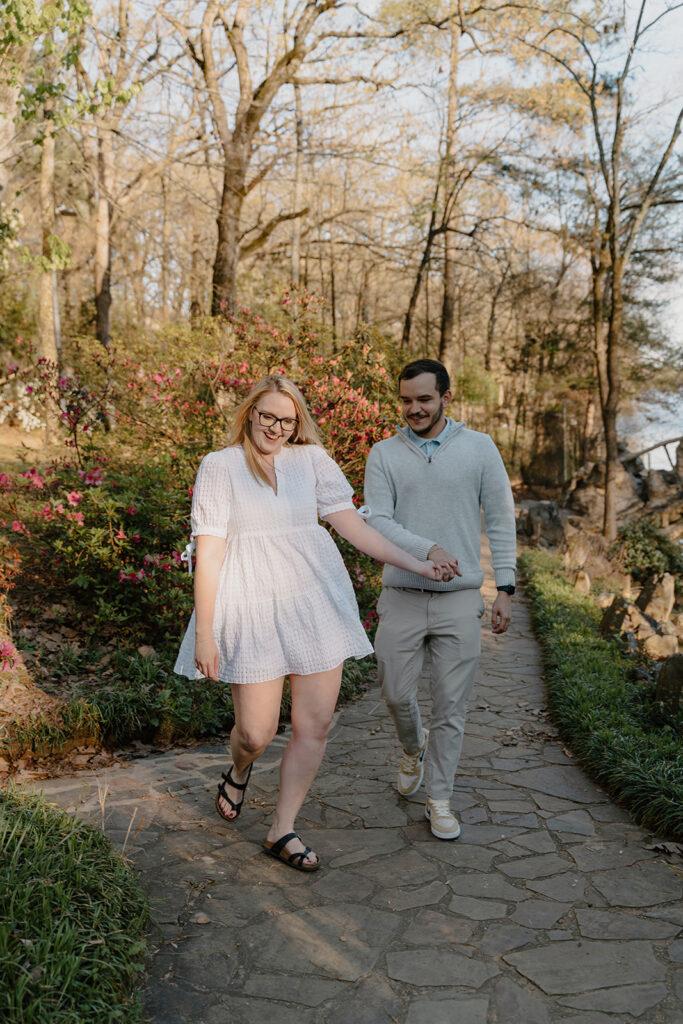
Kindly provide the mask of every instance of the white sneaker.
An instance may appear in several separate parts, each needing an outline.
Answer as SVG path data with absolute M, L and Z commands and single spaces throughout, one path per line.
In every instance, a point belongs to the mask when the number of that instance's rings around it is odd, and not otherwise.
M 432 834 L 438 838 L 449 840 L 458 838 L 460 834 L 460 827 L 456 817 L 451 810 L 449 800 L 434 800 L 427 797 L 425 808 L 425 816 L 430 822 Z
M 424 772 L 424 759 L 428 743 L 429 731 L 423 729 L 423 743 L 417 753 L 411 755 L 404 752 L 399 768 L 397 779 L 397 787 L 400 794 L 404 796 L 413 795 L 419 788 L 422 783 Z

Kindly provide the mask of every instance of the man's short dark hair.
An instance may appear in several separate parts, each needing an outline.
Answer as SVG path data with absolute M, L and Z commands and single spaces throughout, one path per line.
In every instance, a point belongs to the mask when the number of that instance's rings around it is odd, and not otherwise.
M 435 375 L 436 379 L 436 385 L 440 395 L 443 396 L 446 391 L 450 389 L 450 378 L 445 366 L 440 361 L 424 358 L 412 362 L 405 366 L 399 375 L 398 381 L 400 389 L 400 381 L 412 379 L 424 373 L 431 373 Z

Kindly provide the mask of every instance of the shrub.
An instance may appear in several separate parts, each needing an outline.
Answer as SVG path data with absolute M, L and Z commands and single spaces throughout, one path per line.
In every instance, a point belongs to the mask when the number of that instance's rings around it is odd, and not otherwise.
M 683 574 L 683 554 L 680 549 L 664 532 L 659 529 L 653 519 L 646 517 L 634 522 L 627 523 L 619 532 L 610 554 L 623 570 L 629 573 L 637 580 L 644 580 L 649 577 L 667 572 L 679 577 Z

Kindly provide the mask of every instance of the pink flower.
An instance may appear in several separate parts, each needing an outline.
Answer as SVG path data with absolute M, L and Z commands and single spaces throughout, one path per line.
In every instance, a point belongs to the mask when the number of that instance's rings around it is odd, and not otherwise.
M 68 504 L 75 507 L 80 503 L 83 497 L 82 493 L 77 491 L 73 491 L 68 493 L 67 498 Z
M 28 530 L 23 522 L 15 519 L 12 523 L 12 530 L 19 533 L 23 532 L 30 535 Z
M 84 526 L 84 514 L 81 512 L 74 512 L 66 516 L 80 526 Z
M 139 534 L 134 534 L 136 535 L 132 535 L 129 539 L 134 542 L 136 543 L 140 543 L 141 537 Z
M 136 510 L 137 510 L 137 506 L 133 505 L 131 505 L 126 511 L 131 515 L 135 514 Z
M 118 531 L 114 536 L 115 539 L 125 540 L 126 539 L 126 535 L 125 534 L 121 528 L 120 527 Z
M 15 662 L 16 650 L 10 641 L 2 641 L 0 644 L 0 671 L 8 671 L 12 669 Z

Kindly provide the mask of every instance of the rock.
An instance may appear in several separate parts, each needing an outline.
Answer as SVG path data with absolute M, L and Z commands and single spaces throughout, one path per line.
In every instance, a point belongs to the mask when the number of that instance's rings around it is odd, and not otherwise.
M 596 605 L 603 610 L 611 605 L 615 597 L 613 593 L 602 592 L 595 600 Z
M 675 603 L 675 581 L 672 573 L 665 573 L 645 583 L 637 600 L 638 607 L 649 616 L 663 623 L 669 619 Z
M 587 595 L 590 593 L 591 581 L 588 573 L 584 570 L 580 570 L 576 575 L 574 583 L 574 589 L 579 593 L 583 595 Z
M 138 652 L 142 657 L 147 658 L 152 658 L 156 657 L 157 651 L 151 646 L 147 645 L 143 645 L 138 648 Z
M 542 546 L 555 547 L 562 543 L 564 536 L 564 517 L 557 503 L 553 501 L 523 502 L 519 507 L 517 519 L 517 532 L 523 537 L 528 538 L 531 543 Z
M 600 623 L 600 632 L 603 637 L 609 637 L 621 632 L 629 607 L 629 602 L 624 598 L 620 596 L 616 596 L 612 602 L 605 610 Z
M 674 612 L 670 617 L 671 624 L 675 632 L 679 639 L 683 639 L 683 612 Z
M 671 714 L 677 713 L 683 702 L 683 654 L 673 653 L 661 666 L 657 679 L 655 690 L 655 699 L 663 704 L 664 712 Z
M 678 638 L 670 634 L 657 634 L 644 641 L 643 646 L 644 650 L 652 657 L 658 659 L 669 658 L 677 654 L 678 650 Z
M 573 527 L 568 524 L 565 528 L 565 547 L 564 560 L 567 567 L 585 571 L 592 577 L 608 575 L 612 570 L 607 554 L 608 545 L 602 535 Z
M 593 521 L 598 522 L 602 516 L 604 503 L 604 497 L 603 492 L 594 487 L 586 486 L 582 486 L 577 488 L 571 493 L 568 503 L 568 508 L 582 516 Z
M 661 469 L 652 469 L 648 471 L 646 478 L 647 496 L 648 502 L 653 502 L 662 501 L 674 496 L 678 491 L 680 485 L 675 473 Z

